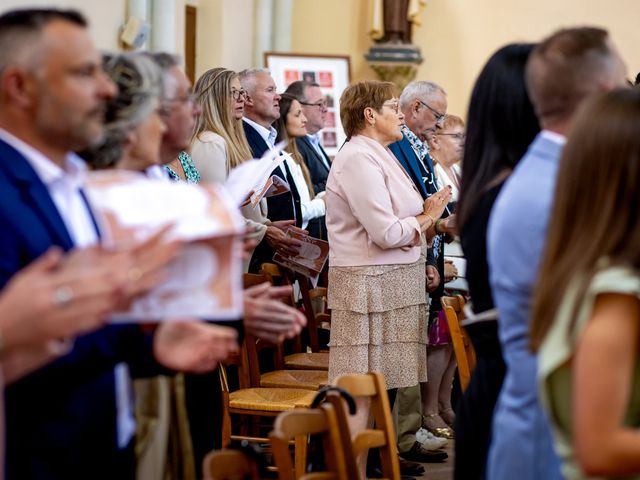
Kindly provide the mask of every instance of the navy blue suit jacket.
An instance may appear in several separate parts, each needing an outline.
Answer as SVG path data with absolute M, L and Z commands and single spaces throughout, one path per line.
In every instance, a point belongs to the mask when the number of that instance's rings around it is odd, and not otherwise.
M 408 139 L 403 135 L 402 139 L 388 146 L 389 148 L 409 175 L 418 189 L 424 199 L 436 192 L 435 188 L 427 188 L 423 181 L 418 159 Z M 434 171 L 433 166 L 429 157 L 427 157 L 425 163 L 428 170 L 430 170 L 429 174 L 433 175 Z
M 291 220 L 295 217 L 297 226 L 300 227 L 302 223 L 302 214 L 300 202 L 300 197 L 293 178 L 290 173 L 287 164 L 283 163 L 286 173 L 286 178 L 283 177 L 280 168 L 275 168 L 272 173 L 286 181 L 289 185 L 291 189 L 291 194 L 283 194 L 267 198 L 268 211 L 268 218 L 273 221 L 284 220 Z M 243 121 L 243 125 L 249 145 L 255 158 L 260 158 L 269 148 L 267 144 L 257 131 L 248 123 Z
M 408 139 L 403 135 L 402 139 L 388 146 L 389 148 L 413 181 L 424 200 L 437 191 L 434 184 L 428 183 L 426 187 L 419 165 L 419 161 Z M 430 247 L 427 256 L 427 263 L 438 267 L 440 271 L 439 265 L 435 258 L 434 253 Z M 425 163 L 430 175 L 435 179 L 433 166 L 429 157 L 427 156 Z M 442 267 L 441 278 L 444 271 L 444 265 L 442 262 Z
M 286 181 L 289 185 L 291 189 L 291 194 L 283 194 L 267 198 L 268 213 L 268 217 L 270 221 L 289 220 L 296 219 L 295 225 L 299 227 L 302 225 L 302 213 L 299 194 L 294 181 L 285 162 L 282 164 L 286 171 L 286 178 L 283 178 L 280 168 L 275 168 L 271 175 L 276 175 Z M 254 128 L 246 122 L 242 121 L 247 139 L 253 155 L 256 158 L 260 158 L 269 148 L 266 142 Z M 254 251 L 249 267 L 249 272 L 258 272 L 262 263 L 267 262 L 272 262 L 274 251 L 263 238 Z
M 7 443 L 6 469 L 8 479 L 23 479 L 132 478 L 136 475 L 132 449 L 118 450 L 116 439 L 116 417 L 114 365 L 126 361 L 133 376 L 146 376 L 165 372 L 152 357 L 152 338 L 135 325 L 112 325 L 77 338 L 70 353 L 5 388 Z M 23 156 L 5 142 L 0 140 L 0 288 L 18 271 L 55 244 L 67 251 L 73 247 L 72 239 L 46 187 Z
M 314 191 L 317 194 L 325 190 L 327 180 L 329 173 L 329 169 L 311 143 L 307 136 L 296 138 L 296 144 L 301 155 L 309 171 L 310 176 Z M 330 165 L 330 161 L 324 150 L 322 150 L 324 159 Z

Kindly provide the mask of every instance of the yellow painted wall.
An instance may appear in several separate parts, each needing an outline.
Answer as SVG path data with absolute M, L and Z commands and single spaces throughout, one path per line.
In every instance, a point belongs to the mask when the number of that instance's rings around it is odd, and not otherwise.
M 423 25 L 414 32 L 414 42 L 420 46 L 425 60 L 418 72 L 418 78 L 436 81 L 449 92 L 450 113 L 465 114 L 471 89 L 479 70 L 493 51 L 508 42 L 538 40 L 559 27 L 582 24 L 601 25 L 608 29 L 628 64 L 631 78 L 640 70 L 639 26 L 640 22 L 640 0 L 477 0 L 427 0 L 427 6 L 423 13 Z M 350 55 L 353 79 L 377 78 L 362 56 L 372 43 L 367 34 L 370 16 L 368 0 L 293 0 L 292 51 L 299 53 L 322 53 Z M 224 66 L 237 70 L 252 66 L 254 34 L 254 0 L 176 0 L 176 51 L 182 53 L 184 46 L 184 5 L 189 4 L 198 7 L 197 75 L 214 66 Z M 12 8 L 36 5 L 52 5 L 81 9 L 90 20 L 92 35 L 98 47 L 107 50 L 116 50 L 118 30 L 125 19 L 127 0 L 62 0 L 52 1 L 0 0 L 0 13 Z
M 472 86 L 479 71 L 490 55 L 499 47 L 509 42 L 538 40 L 560 27 L 590 24 L 607 27 L 629 66 L 630 77 L 634 77 L 640 67 L 639 31 L 640 19 L 640 1 L 635 0 L 474 0 L 427 0 L 427 6 L 423 12 L 423 26 L 414 32 L 414 43 L 420 46 L 425 60 L 418 72 L 418 79 L 432 80 L 442 85 L 449 93 L 449 112 L 465 115 Z M 346 54 L 351 56 L 353 80 L 377 77 L 366 64 L 362 56 L 372 43 L 366 33 L 369 20 L 369 0 L 294 0 L 294 22 L 292 34 L 292 50 L 301 53 L 319 53 Z
M 115 51 L 118 47 L 118 32 L 121 25 L 123 24 L 126 12 L 126 0 L 67 0 L 45 1 L 10 0 L 0 0 L 0 13 L 17 8 L 27 8 L 37 6 L 45 6 L 49 7 L 54 6 L 60 8 L 71 8 L 80 10 L 87 18 L 90 24 L 90 31 L 93 39 L 99 49 L 109 51 Z

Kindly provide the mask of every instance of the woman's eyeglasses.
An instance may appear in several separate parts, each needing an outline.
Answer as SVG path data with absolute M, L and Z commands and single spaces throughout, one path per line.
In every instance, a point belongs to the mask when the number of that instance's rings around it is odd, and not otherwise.
M 437 133 L 437 135 L 446 136 L 450 136 L 460 141 L 461 140 L 465 140 L 466 138 L 466 134 L 464 133 Z
M 246 91 L 242 90 L 232 90 L 232 96 L 234 100 L 235 101 L 239 101 L 242 97 L 242 99 L 246 99 L 247 93 L 246 95 Z
M 384 103 L 383 106 L 385 106 L 393 110 L 396 114 L 400 112 L 399 102 L 395 101 L 394 102 Z

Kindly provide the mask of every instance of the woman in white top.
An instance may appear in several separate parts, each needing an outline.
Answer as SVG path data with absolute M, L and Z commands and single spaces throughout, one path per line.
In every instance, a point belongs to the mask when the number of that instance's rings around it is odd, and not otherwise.
M 223 68 L 213 68 L 204 73 L 195 84 L 194 91 L 202 111 L 197 118 L 191 141 L 190 154 L 200 174 L 202 182 L 212 182 L 225 183 L 230 170 L 253 157 L 241 124 L 244 111 L 245 93 L 241 86 L 236 72 Z M 253 232 L 251 236 L 259 243 L 267 232 L 267 202 L 263 200 L 255 209 L 248 205 L 241 209 L 248 226 Z
M 430 152 L 435 165 L 435 172 L 439 188 L 446 186 L 451 186 L 452 190 L 452 202 L 456 202 L 458 198 L 460 183 L 461 172 L 459 162 L 462 157 L 465 139 L 465 127 L 464 122 L 460 117 L 453 115 L 447 115 L 444 121 L 442 130 L 438 132 L 429 140 Z
M 277 121 L 275 126 L 278 133 L 277 142 L 284 140 L 289 141 L 285 151 L 289 154 L 286 160 L 300 196 L 302 215 L 302 228 L 306 229 L 309 224 L 310 220 L 322 218 L 325 214 L 324 191 L 315 195 L 309 171 L 300 154 L 295 141 L 299 137 L 303 137 L 307 134 L 306 127 L 307 120 L 302 111 L 302 106 L 296 98 L 285 93 L 281 95 L 280 106 L 280 117 Z M 310 229 L 310 235 L 318 236 L 314 229 Z

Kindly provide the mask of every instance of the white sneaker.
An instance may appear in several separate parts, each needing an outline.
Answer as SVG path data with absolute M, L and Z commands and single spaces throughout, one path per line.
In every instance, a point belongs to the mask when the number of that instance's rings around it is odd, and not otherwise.
M 445 446 L 448 444 L 448 440 L 444 438 L 435 436 L 430 432 L 424 428 L 420 428 L 415 435 L 418 442 L 427 450 L 436 450 Z

